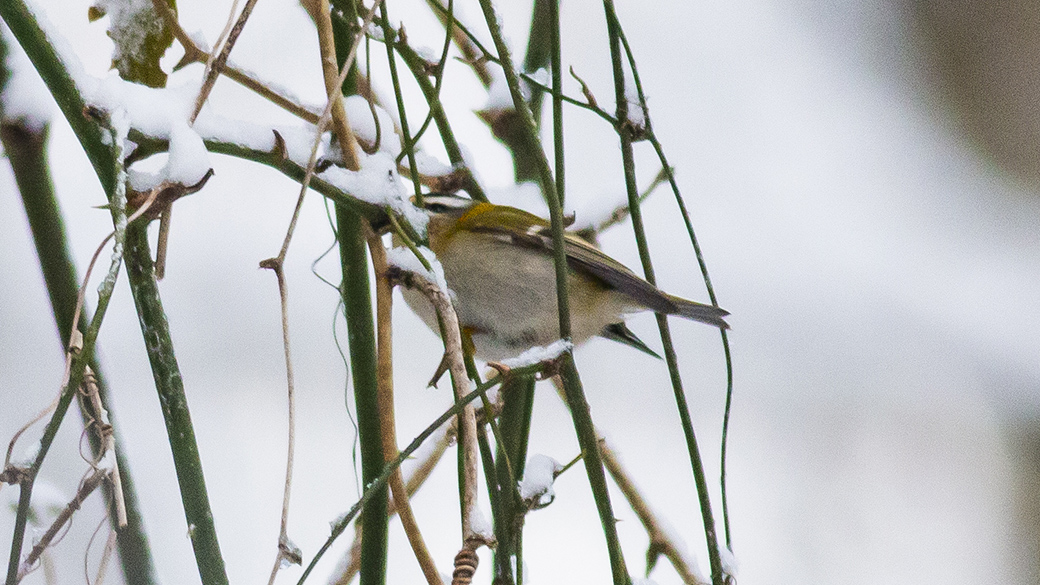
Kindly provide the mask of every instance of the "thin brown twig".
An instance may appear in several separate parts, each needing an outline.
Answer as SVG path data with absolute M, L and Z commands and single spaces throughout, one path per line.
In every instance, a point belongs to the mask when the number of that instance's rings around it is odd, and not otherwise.
M 81 506 L 83 502 L 101 483 L 105 478 L 107 474 L 106 470 L 98 469 L 82 483 L 75 496 L 55 519 L 48 529 L 34 546 L 23 562 L 19 569 L 18 576 L 19 580 L 32 570 L 37 561 L 71 517 Z
M 52 403 L 38 413 L 35 417 L 20 428 L 13 436 L 9 443 L 5 458 L 3 470 L 8 469 L 16 442 L 25 431 L 57 407 L 62 392 L 69 382 L 73 358 L 82 346 L 82 333 L 76 325 L 79 319 L 85 300 L 86 289 L 93 270 L 100 255 L 108 241 L 115 236 L 115 231 L 108 234 L 97 247 L 90 260 L 81 285 L 77 294 L 77 301 L 72 320 L 73 326 L 68 343 L 61 386 L 61 390 Z M 165 183 L 151 190 L 142 204 L 127 220 L 127 225 L 148 211 L 164 187 Z
M 301 104 L 296 103 L 292 98 L 281 94 L 247 72 L 232 65 L 229 59 L 224 66 L 222 74 L 227 77 L 294 115 L 312 124 L 316 124 L 321 114 Z M 209 53 L 199 47 L 180 25 L 176 15 L 164 0 L 152 0 L 157 11 L 171 29 L 175 37 L 181 45 L 185 52 L 180 61 L 174 68 L 176 70 L 191 63 L 206 63 Z
M 604 465 L 644 527 L 650 539 L 647 555 L 648 570 L 658 554 L 665 556 L 679 575 L 684 583 L 691 585 L 706 585 L 710 583 L 694 573 L 686 556 L 662 524 L 653 510 L 638 489 L 614 452 L 605 439 L 600 441 L 600 451 Z
M 463 452 L 462 486 L 460 490 L 463 550 L 475 550 L 474 546 L 493 544 L 493 536 L 481 533 L 473 524 L 479 512 L 477 505 L 478 498 L 477 477 L 477 444 L 475 408 L 468 404 L 459 415 L 459 444 Z M 434 307 L 442 327 L 442 338 L 456 401 L 460 401 L 470 393 L 469 380 L 464 363 L 462 340 L 457 315 L 447 294 L 435 284 L 421 277 L 408 278 L 406 273 L 406 284 L 422 293 Z
M 214 60 L 211 56 L 207 61 L 207 67 L 204 77 L 204 81 L 196 98 L 194 107 L 188 121 L 190 126 L 194 123 L 215 84 L 217 79 L 223 70 L 229 55 L 244 27 L 255 5 L 258 0 L 247 0 L 236 22 L 227 35 L 227 39 Z M 214 51 L 218 50 L 215 45 Z
M 354 171 L 361 169 L 357 154 L 357 143 L 346 116 L 341 88 L 347 73 L 352 65 L 358 44 L 375 13 L 376 8 L 381 2 L 375 3 L 365 24 L 352 43 L 350 56 L 344 65 L 342 72 L 338 72 L 334 38 L 331 21 L 331 11 L 328 0 L 319 0 L 316 23 L 323 74 L 333 122 L 333 130 L 339 141 L 345 168 Z
M 387 276 L 388 269 L 385 249 L 379 236 L 369 233 L 367 238 L 375 276 L 377 319 L 377 395 L 384 460 L 391 461 L 399 456 L 395 426 L 393 380 L 392 341 L 392 288 Z M 426 545 L 411 508 L 407 491 L 400 468 L 396 468 L 388 479 L 396 510 L 414 554 L 429 585 L 443 585 L 435 562 Z
M 36 416 L 22 426 L 13 436 L 9 443 L 3 467 L 3 469 L 7 469 L 11 464 L 12 454 L 17 441 L 21 435 L 44 417 L 55 409 L 60 399 L 61 394 L 60 391 L 57 397 L 46 407 L 39 412 Z
M 298 564 L 300 560 L 299 552 L 288 537 L 287 531 L 295 442 L 295 394 L 289 334 L 287 283 L 284 274 L 284 261 L 295 230 L 310 181 L 314 174 L 321 137 L 331 118 L 333 119 L 337 103 L 342 113 L 341 86 L 354 61 L 361 34 L 352 42 L 351 50 L 338 77 L 330 84 L 326 76 L 326 82 L 329 92 L 327 104 L 320 118 L 303 182 L 282 246 L 277 256 L 260 262 L 260 266 L 275 271 L 281 306 L 281 317 L 289 402 L 289 438 L 286 475 L 283 496 L 282 516 L 278 542 L 278 553 L 268 582 L 273 584 L 283 560 Z M 349 161 L 346 149 L 350 147 L 347 136 L 340 135 L 341 142 L 344 146 L 344 159 Z M 366 17 L 366 21 L 370 23 L 381 0 L 377 0 L 376 4 Z M 348 139 L 353 141 L 353 135 L 346 126 Z M 354 170 L 358 170 L 357 161 L 354 157 Z M 344 113 L 341 122 L 347 124 Z M 243 11 L 250 8 L 249 3 Z M 330 24 L 328 32 L 332 34 Z
M 268 265 L 261 263 L 262 267 L 273 269 L 276 276 L 280 299 L 281 322 L 287 383 L 288 421 L 288 439 L 286 468 L 278 545 L 278 554 L 268 584 L 273 584 L 283 560 L 300 563 L 299 554 L 289 539 L 287 531 L 295 447 L 295 391 L 293 367 L 289 334 L 288 299 L 287 285 L 282 267 L 283 257 L 279 257 L 276 262 L 272 262 Z
M 89 411 L 89 415 L 94 421 L 99 439 L 99 451 L 92 465 L 96 467 L 106 455 L 111 454 L 112 467 L 110 471 L 113 488 L 112 492 L 116 511 L 117 525 L 121 528 L 127 526 L 128 521 L 121 477 L 115 450 L 115 439 L 113 429 L 108 419 L 108 414 L 102 403 L 95 373 L 88 364 L 85 368 L 83 383 Z
M 239 0 L 233 0 L 231 9 L 230 10 L 224 27 L 213 46 L 213 48 L 206 60 L 204 73 L 204 77 L 208 76 L 209 72 L 213 70 L 213 64 L 218 54 L 218 50 L 228 37 L 236 21 L 235 16 L 238 11 Z
M 205 63 L 204 80 L 196 99 L 192 112 L 188 119 L 188 126 L 193 125 L 216 82 L 217 78 L 222 72 L 232 49 L 242 31 L 257 0 L 248 0 L 235 25 L 230 26 L 239 0 L 235 0 L 229 18 L 228 26 L 231 27 L 229 32 L 227 26 L 214 47 L 213 52 L 207 56 Z M 172 202 L 163 206 L 161 213 L 154 270 L 156 279 L 160 280 L 164 279 L 169 236 L 172 224 Z M 221 48 L 220 42 L 224 36 L 228 37 Z M 165 4 L 164 0 L 155 0 L 160 4 Z M 170 7 L 165 6 L 168 12 Z

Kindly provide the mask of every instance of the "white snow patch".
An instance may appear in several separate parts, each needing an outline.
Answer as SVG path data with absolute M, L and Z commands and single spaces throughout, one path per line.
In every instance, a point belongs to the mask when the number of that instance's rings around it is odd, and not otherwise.
M 453 172 L 453 167 L 442 162 L 434 156 L 424 151 L 418 150 L 414 153 L 418 172 L 422 175 L 426 176 L 437 177 L 445 176 Z
M 645 112 L 640 101 L 638 92 L 631 74 L 625 77 L 625 92 L 626 100 L 629 104 L 628 113 L 628 118 L 635 127 L 644 128 L 646 123 Z
M 530 79 L 539 84 L 549 87 L 551 87 L 551 79 L 548 71 L 544 68 L 540 68 L 533 72 L 529 72 L 526 74 Z
M 548 505 L 554 497 L 553 485 L 555 474 L 562 470 L 562 465 L 553 458 L 540 454 L 534 454 L 528 461 L 524 470 L 523 480 L 518 484 L 521 498 L 526 501 L 536 503 L 540 505 Z
M 197 89 L 194 83 L 163 89 L 152 88 L 124 81 L 114 74 L 95 83 L 93 90 L 86 93 L 88 102 L 110 113 L 113 121 L 125 115 L 128 126 L 152 137 L 167 139 L 169 143 L 167 164 L 156 175 L 133 171 L 129 174 L 134 189 L 142 190 L 153 187 L 163 181 L 191 185 L 198 183 L 211 167 L 207 150 L 201 136 L 186 121 L 192 110 Z
M 727 546 L 719 546 L 720 558 L 723 572 L 728 575 L 735 576 L 737 575 L 739 568 L 739 562 L 734 553 Z
M 385 152 L 379 152 L 361 159 L 361 170 L 356 172 L 332 166 L 316 176 L 362 201 L 388 208 L 402 216 L 420 233 L 425 233 L 428 217 L 425 212 L 411 204 L 406 195 L 393 157 Z
M 440 50 L 436 51 L 430 47 L 426 46 L 419 46 L 414 48 L 417 55 L 426 62 L 434 66 L 440 61 Z
M 83 80 L 84 86 L 85 101 L 107 112 L 114 112 L 121 109 L 126 111 L 131 127 L 153 137 L 169 139 L 172 127 L 175 122 L 185 123 L 191 112 L 198 87 L 196 83 L 173 87 L 159 89 L 128 82 L 118 77 L 113 71 L 109 76 L 103 79 L 87 78 Z
M 12 464 L 18 467 L 30 467 L 38 456 L 42 446 L 40 441 L 36 441 L 24 450 L 21 457 L 12 460 Z
M 377 138 L 376 125 L 368 101 L 362 96 L 354 95 L 347 97 L 344 101 L 345 112 L 353 133 L 361 140 L 370 144 L 374 144 Z M 373 105 L 379 125 L 379 150 L 388 152 L 396 157 L 401 152 L 401 144 L 395 132 L 394 120 L 387 111 L 378 105 Z
M 165 170 L 166 180 L 184 185 L 196 185 L 211 168 L 207 150 L 202 138 L 185 122 L 181 121 L 173 124 L 171 129 L 169 147 L 169 159 Z
M 490 66 L 488 70 L 491 73 L 492 79 L 488 89 L 488 94 L 487 101 L 481 109 L 484 111 L 508 111 L 514 109 L 514 103 L 510 92 L 505 74 L 501 67 L 495 66 Z M 521 93 L 525 100 L 529 97 L 530 91 L 521 79 Z
M 500 361 L 503 366 L 510 368 L 519 368 L 537 364 L 557 358 L 563 353 L 573 348 L 573 343 L 568 340 L 558 340 L 546 346 L 535 346 L 525 351 L 516 357 Z
M 486 515 L 482 511 L 479 506 L 474 506 L 470 512 L 470 527 L 472 531 L 487 541 L 494 541 L 494 531 L 492 525 L 487 519 Z
M 84 87 L 84 82 L 88 83 L 93 80 L 86 72 L 77 52 L 67 40 L 47 17 L 46 10 L 39 7 L 36 2 L 26 2 L 25 7 L 43 33 L 47 41 L 51 45 L 65 69 L 76 85 L 82 91 Z
M 18 121 L 31 131 L 38 132 L 52 118 L 54 111 L 54 103 L 49 92 L 28 58 L 5 24 L 0 23 L 0 34 L 7 49 L 4 65 L 10 74 L 0 96 L 0 111 L 5 119 Z
M 418 249 L 430 264 L 432 272 L 426 269 L 410 249 L 405 247 L 399 247 L 391 248 L 387 253 L 387 264 L 418 275 L 437 286 L 444 294 L 449 294 L 449 289 L 445 279 L 443 268 L 433 252 L 428 248 L 420 246 Z
M 334 531 L 344 522 L 351 512 L 352 511 L 348 510 L 340 514 L 335 518 L 329 522 L 330 529 Z

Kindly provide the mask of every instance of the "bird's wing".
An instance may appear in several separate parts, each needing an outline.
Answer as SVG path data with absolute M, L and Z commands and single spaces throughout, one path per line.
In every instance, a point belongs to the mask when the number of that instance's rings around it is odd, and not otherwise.
M 635 304 L 663 314 L 675 313 L 679 308 L 668 296 L 621 264 L 572 233 L 565 233 L 565 251 L 570 268 L 588 276 L 595 278 L 609 288 L 617 290 L 633 299 Z M 529 226 L 525 231 L 507 229 L 497 225 L 476 221 L 466 227 L 471 230 L 488 234 L 501 238 L 508 238 L 511 243 L 540 251 L 551 258 L 553 251 L 553 243 L 549 224 L 536 216 L 528 214 Z

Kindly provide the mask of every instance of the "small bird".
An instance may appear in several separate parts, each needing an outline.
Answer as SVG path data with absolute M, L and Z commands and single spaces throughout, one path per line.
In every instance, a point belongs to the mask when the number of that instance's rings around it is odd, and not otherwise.
M 514 207 L 481 202 L 455 195 L 433 194 L 424 196 L 421 203 L 430 215 L 428 230 L 429 245 L 441 263 L 464 335 L 471 339 L 477 357 L 488 362 L 515 357 L 530 347 L 548 345 L 559 338 L 556 279 L 550 223 L 541 218 Z M 659 357 L 624 325 L 623 315 L 648 310 L 661 314 L 676 315 L 724 329 L 729 328 L 723 318 L 730 313 L 718 307 L 697 303 L 663 292 L 573 233 L 565 233 L 572 342 L 577 345 L 597 335 L 618 341 Z M 419 292 L 404 290 L 405 300 L 433 331 L 439 331 L 436 314 Z

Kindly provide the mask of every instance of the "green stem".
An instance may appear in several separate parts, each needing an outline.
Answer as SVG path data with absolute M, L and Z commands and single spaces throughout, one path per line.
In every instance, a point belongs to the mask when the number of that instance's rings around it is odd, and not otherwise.
M 37 70 L 78 139 L 93 167 L 106 193 L 112 193 L 116 181 L 113 165 L 113 145 L 104 143 L 100 127 L 85 116 L 85 104 L 75 84 L 58 55 L 37 23 L 35 17 L 23 0 L 3 0 L 0 4 L 0 15 L 7 24 Z
M 363 509 L 367 510 L 369 501 L 378 493 L 385 490 L 391 473 L 413 454 L 434 432 L 449 420 L 455 417 L 468 405 L 482 396 L 489 390 L 501 383 L 502 377 L 497 377 L 480 385 L 469 394 L 457 402 L 423 430 L 394 460 L 385 464 L 380 475 L 368 484 L 360 499 L 351 507 L 349 511 L 338 518 L 332 523 L 330 535 L 312 559 L 298 581 L 298 585 L 302 585 L 324 555 L 344 531 L 350 523 Z M 543 369 L 541 363 L 513 370 L 514 375 L 533 375 Z
M 410 177 L 412 183 L 417 204 L 422 207 L 422 194 L 415 156 L 414 147 L 409 129 L 407 113 L 401 91 L 401 85 L 397 69 L 396 60 L 393 47 L 395 38 L 398 33 L 391 28 L 388 14 L 387 3 L 383 2 L 380 6 L 380 13 L 389 69 L 400 121 L 402 134 L 402 143 L 409 163 Z
M 3 122 L 0 126 L 0 140 L 13 171 L 23 202 L 50 300 L 61 343 L 65 346 L 71 335 L 79 283 L 68 247 L 63 220 L 54 192 L 46 157 L 47 127 L 35 132 L 18 124 Z M 87 363 L 95 373 L 102 403 L 108 413 L 113 430 L 117 463 L 119 467 L 128 525 L 118 530 L 118 545 L 124 579 L 130 585 L 148 585 L 157 581 L 129 463 L 126 459 L 122 436 L 96 356 L 90 355 Z M 90 432 L 92 452 L 98 454 L 101 446 L 98 436 Z M 88 312 L 84 309 L 77 327 L 82 331 L 87 328 Z M 111 501 L 111 485 L 105 481 L 103 488 L 107 501 Z M 110 515 L 113 528 L 117 528 L 115 515 Z
M 535 0 L 532 12 L 532 19 L 529 29 L 528 42 L 524 62 L 524 72 L 533 73 L 549 64 L 551 56 L 559 43 L 553 40 L 554 36 L 558 34 L 558 0 Z M 528 101 L 535 121 L 540 125 L 542 106 L 542 94 L 533 91 Z
M 437 63 L 433 76 L 435 79 L 434 88 L 438 101 L 443 84 L 443 76 L 451 45 L 453 29 L 453 18 L 449 16 L 444 23 L 445 31 L 445 37 L 440 57 Z M 424 134 L 433 120 L 433 110 L 431 108 L 419 129 L 412 138 L 410 142 L 406 142 L 407 147 L 417 144 L 419 140 Z M 454 15 L 454 0 L 449 0 L 447 10 L 449 15 Z
M 377 390 L 378 383 L 374 326 L 365 240 L 361 218 L 342 206 L 336 205 L 337 228 L 343 276 L 341 292 L 348 329 L 348 340 L 357 416 L 363 485 L 368 485 L 378 477 L 384 467 Z M 388 535 L 388 492 L 385 486 L 370 498 L 363 516 L 360 577 L 361 585 L 380 585 L 385 582 Z
M 500 392 L 505 402 L 500 419 L 502 440 L 499 444 L 496 469 L 498 489 L 500 496 L 500 514 L 496 519 L 495 528 L 498 545 L 495 551 L 495 583 L 513 583 L 513 558 L 521 550 L 523 519 L 526 510 L 521 510 L 517 482 L 521 479 L 527 456 L 528 440 L 533 409 L 535 379 L 510 375 Z M 507 460 L 513 462 L 512 468 L 506 465 Z M 520 570 L 519 562 L 515 567 Z
M 553 130 L 556 189 L 560 197 L 560 202 L 562 207 L 565 194 L 565 168 L 564 145 L 562 99 L 562 67 L 559 12 L 559 0 L 548 0 L 544 3 L 549 4 L 551 55 L 553 110 Z M 535 96 L 540 96 L 541 92 L 533 92 Z M 536 2 L 535 11 L 541 2 Z M 532 105 L 534 100 L 532 95 Z
M 136 222 L 127 229 L 125 260 L 129 280 L 167 430 L 189 532 L 203 584 L 226 584 L 228 581 L 216 534 L 200 457 L 181 376 L 177 362 L 166 316 L 164 312 L 155 279 L 145 224 Z
M 620 28 L 612 0 L 604 0 L 613 69 L 617 119 L 620 123 L 616 128 L 621 144 L 626 186 L 633 228 L 646 280 L 652 284 L 656 282 L 642 219 L 635 170 L 632 129 L 628 123 L 628 100 L 625 90 L 624 71 L 621 53 Z M 724 579 L 718 542 L 705 473 L 682 384 L 677 360 L 666 317 L 658 313 L 657 320 L 679 414 L 687 445 L 689 456 L 698 494 L 714 585 L 723 585 Z
M 567 274 L 567 263 L 564 243 L 562 207 L 553 175 L 537 135 L 537 130 L 530 110 L 521 93 L 518 76 L 512 66 L 512 58 L 501 32 L 491 0 L 480 0 L 480 4 L 508 84 L 516 112 L 522 121 L 524 151 L 531 153 L 537 163 L 537 175 L 549 208 L 554 246 L 554 252 L 560 332 L 561 338 L 569 339 L 571 334 Z M 602 525 L 610 559 L 613 583 L 617 585 L 627 585 L 630 581 L 619 540 L 594 426 L 572 353 L 568 351 L 559 358 L 560 372 L 579 442 L 586 455 L 585 466 Z
M 710 301 L 717 307 L 718 302 L 707 267 L 706 262 L 694 230 L 690 216 L 674 175 L 673 169 L 669 164 L 661 144 L 654 133 L 649 110 L 632 50 L 622 28 L 618 22 L 618 33 L 623 46 L 632 72 L 640 103 L 645 113 L 646 126 L 644 132 L 651 143 L 661 163 L 663 171 L 670 185 L 683 218 Z M 730 528 L 726 479 L 728 435 L 734 387 L 734 376 L 731 350 L 726 329 L 720 329 L 725 358 L 727 381 L 726 401 L 724 411 L 720 456 L 720 478 L 723 518 L 727 547 L 732 551 L 732 533 Z
M 456 138 L 439 97 L 438 89 L 430 82 L 425 70 L 425 62 L 405 41 L 397 40 L 394 45 L 411 72 L 430 107 L 430 113 L 437 127 L 450 162 L 454 168 L 466 169 L 465 189 L 473 197 L 481 201 L 487 201 L 486 194 L 469 170 L 460 146 Z
M 228 582 L 219 550 L 197 450 L 167 325 L 152 272 L 151 260 L 143 224 L 127 229 L 127 247 L 125 257 L 130 282 L 169 433 L 188 523 L 192 529 L 193 543 L 200 572 L 206 585 Z M 117 153 L 121 145 L 110 138 L 103 140 L 101 126 L 86 117 L 83 99 L 57 54 L 24 2 L 20 0 L 0 1 L 0 13 L 40 74 L 80 142 L 113 206 L 113 214 L 121 213 L 122 207 L 112 200 L 121 188 L 118 177 L 121 164 Z M 107 306 L 107 297 L 103 289 L 91 328 L 85 333 L 83 355 L 91 355 L 96 330 Z M 74 367 L 66 392 L 79 386 L 85 364 L 84 360 L 74 360 Z M 122 227 L 116 217 L 118 246 Z
M 363 485 L 367 485 L 376 478 L 384 467 L 381 424 L 378 409 L 378 376 L 376 342 L 368 265 L 365 220 L 347 204 L 337 202 L 335 208 L 342 277 L 340 289 L 348 331 L 348 344 L 358 427 L 358 440 L 361 453 L 361 472 Z M 385 584 L 388 550 L 388 490 L 385 486 L 370 497 L 363 516 L 360 573 L 360 585 L 381 585 Z M 337 66 L 342 68 L 355 37 L 334 34 L 334 42 L 337 48 Z M 357 13 L 353 7 L 344 7 L 345 15 L 351 24 L 357 23 Z M 355 60 L 348 75 L 358 79 L 357 64 Z M 343 86 L 344 96 L 356 91 L 356 83 L 351 87 Z M 386 7 L 383 2 L 384 19 Z

